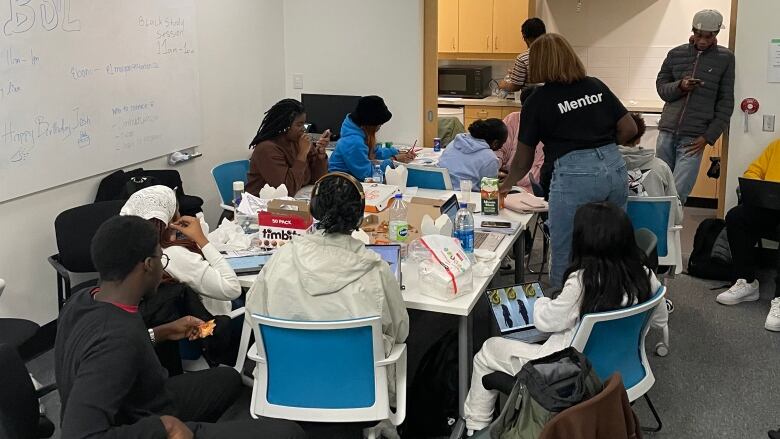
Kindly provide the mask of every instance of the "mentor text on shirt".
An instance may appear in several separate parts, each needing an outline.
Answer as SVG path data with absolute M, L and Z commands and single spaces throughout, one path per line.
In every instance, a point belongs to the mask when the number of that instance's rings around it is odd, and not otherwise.
M 557 104 L 559 109 L 560 113 L 563 114 L 569 111 L 587 106 L 593 104 L 602 102 L 602 97 L 603 93 L 597 93 L 599 94 L 587 95 L 578 99 L 569 101 L 565 101 Z

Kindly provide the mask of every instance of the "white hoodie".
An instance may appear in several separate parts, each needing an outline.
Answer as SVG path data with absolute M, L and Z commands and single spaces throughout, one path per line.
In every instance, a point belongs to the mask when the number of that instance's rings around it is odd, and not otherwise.
M 404 342 L 409 334 L 409 319 L 400 290 L 400 285 L 387 264 L 374 252 L 365 248 L 361 242 L 348 235 L 318 233 L 297 237 L 290 243 L 280 248 L 259 274 L 247 296 L 246 311 L 278 318 L 307 321 L 339 320 L 377 316 L 382 316 L 385 354 L 389 353 L 394 344 Z
M 652 197 L 665 196 L 674 196 L 679 198 L 672 210 L 675 220 L 676 225 L 682 224 L 683 216 L 683 212 L 672 171 L 664 161 L 656 157 L 654 150 L 637 147 L 632 147 L 620 146 L 619 149 L 626 163 L 628 171 L 636 170 L 640 170 L 644 176 L 642 184 L 648 196 Z

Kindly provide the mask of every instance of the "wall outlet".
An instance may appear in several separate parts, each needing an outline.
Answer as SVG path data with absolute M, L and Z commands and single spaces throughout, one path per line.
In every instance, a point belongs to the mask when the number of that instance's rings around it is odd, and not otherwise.
M 293 88 L 296 89 L 303 89 L 303 74 L 293 74 Z
M 768 132 L 774 132 L 775 130 L 775 115 L 763 115 L 763 123 L 762 127 L 763 131 Z

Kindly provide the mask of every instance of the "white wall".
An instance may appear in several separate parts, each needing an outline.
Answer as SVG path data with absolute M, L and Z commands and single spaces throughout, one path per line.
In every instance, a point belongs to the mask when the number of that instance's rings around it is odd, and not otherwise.
M 780 38 L 780 28 L 777 23 L 777 17 L 780 17 L 780 1 L 757 1 L 743 0 L 738 3 L 736 44 L 735 49 L 736 62 L 735 109 L 731 122 L 729 140 L 726 204 L 727 209 L 737 203 L 735 190 L 738 184 L 737 178 L 743 174 L 748 165 L 760 155 L 769 142 L 779 138 L 777 120 L 775 132 L 762 132 L 762 115 L 769 114 L 780 116 L 780 83 L 767 83 L 768 42 L 773 38 Z M 750 133 L 744 133 L 744 115 L 739 108 L 740 102 L 747 97 L 758 98 L 760 104 L 759 111 L 750 117 Z
M 300 92 L 313 93 L 356 95 L 376 94 L 383 97 L 393 115 L 392 120 L 383 126 L 378 139 L 411 145 L 418 138 L 422 144 L 422 99 L 423 69 L 422 0 L 284 0 L 286 94 L 291 97 L 300 98 Z M 304 90 L 293 89 L 292 74 L 304 74 Z
M 247 145 L 255 133 L 263 112 L 284 94 L 282 0 L 231 0 L 229 8 L 225 2 L 198 1 L 198 21 L 200 73 L 203 120 L 203 145 L 197 149 L 203 153 L 202 157 L 176 167 L 182 175 L 186 192 L 203 197 L 206 214 L 211 223 L 215 223 L 219 214 L 217 193 L 209 172 L 214 165 L 225 161 L 248 157 Z M 104 175 L 94 177 L 0 204 L 0 278 L 6 279 L 8 285 L 0 300 L 0 316 L 22 317 L 45 323 L 56 317 L 56 275 L 45 259 L 56 252 L 53 223 L 57 214 L 65 209 L 92 202 L 99 182 Z M 166 168 L 164 157 L 136 165 L 152 169 Z
M 564 35 L 577 50 L 590 74 L 600 78 L 622 99 L 659 100 L 655 88 L 655 79 L 668 50 L 687 41 L 691 33 L 691 21 L 696 11 L 710 7 L 718 10 L 724 15 L 724 25 L 728 26 L 731 0 L 584 0 L 578 12 L 576 0 L 537 0 L 537 15 L 545 21 L 548 30 Z M 718 39 L 720 45 L 728 46 L 728 28 L 720 33 Z

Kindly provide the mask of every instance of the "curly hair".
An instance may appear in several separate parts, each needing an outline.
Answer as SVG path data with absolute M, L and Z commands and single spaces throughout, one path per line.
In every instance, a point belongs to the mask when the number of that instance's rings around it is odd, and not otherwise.
M 364 213 L 364 206 L 361 195 L 353 183 L 342 177 L 335 175 L 328 176 L 319 182 L 315 208 L 311 212 L 319 222 L 317 228 L 328 234 L 334 233 L 349 234 L 355 230 Z
M 136 266 L 147 258 L 154 257 L 159 241 L 157 232 L 150 222 L 136 216 L 114 216 L 103 223 L 98 229 L 91 241 L 90 254 L 102 281 L 123 281 L 134 270 Z

